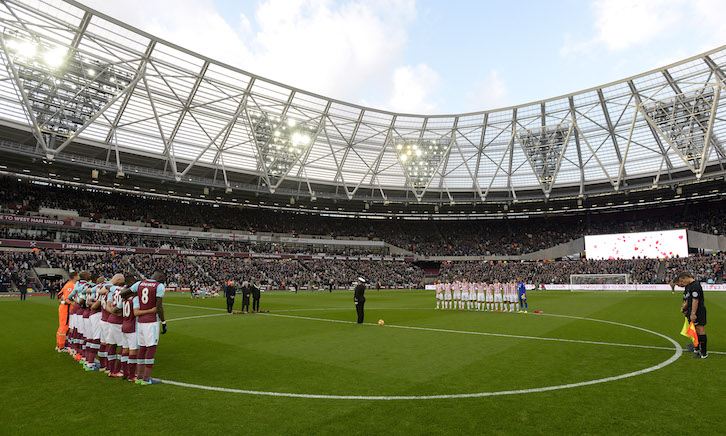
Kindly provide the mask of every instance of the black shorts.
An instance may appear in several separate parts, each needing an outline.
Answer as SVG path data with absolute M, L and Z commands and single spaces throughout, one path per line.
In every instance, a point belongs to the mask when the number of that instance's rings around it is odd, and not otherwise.
M 697 309 L 696 314 L 696 320 L 693 325 L 700 326 L 705 326 L 707 321 L 706 314 L 706 308 L 702 306 Z

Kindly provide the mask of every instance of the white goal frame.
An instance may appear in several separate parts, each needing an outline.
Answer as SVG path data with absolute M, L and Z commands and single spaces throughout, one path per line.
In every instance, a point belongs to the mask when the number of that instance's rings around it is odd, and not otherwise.
M 629 274 L 570 274 L 570 291 L 623 291 L 628 292 L 631 283 Z

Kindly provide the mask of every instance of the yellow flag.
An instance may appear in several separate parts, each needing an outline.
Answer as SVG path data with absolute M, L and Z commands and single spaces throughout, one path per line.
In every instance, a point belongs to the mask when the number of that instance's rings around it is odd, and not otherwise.
M 682 335 L 686 337 L 690 338 L 690 335 L 687 333 L 689 325 L 689 321 L 686 319 L 684 319 L 684 324 L 680 333 Z

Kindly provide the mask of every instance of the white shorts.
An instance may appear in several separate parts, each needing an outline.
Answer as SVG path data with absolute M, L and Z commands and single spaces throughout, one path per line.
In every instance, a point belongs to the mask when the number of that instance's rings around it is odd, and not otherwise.
M 510 298 L 511 298 L 510 301 L 516 303 L 519 301 L 518 295 L 517 294 L 513 294 Z
M 138 344 L 141 348 L 143 346 L 146 347 L 159 345 L 158 344 L 160 332 L 160 322 L 156 321 L 157 322 L 146 323 L 138 322 L 137 324 Z
M 436 299 L 439 300 L 443 300 L 443 294 L 436 294 Z
M 477 301 L 480 302 L 484 302 L 485 300 L 485 294 L 481 293 L 478 293 L 477 296 Z
M 101 336 L 100 338 L 102 343 L 108 343 L 108 339 L 110 334 L 110 325 L 107 321 L 101 320 L 100 325 L 101 323 Z
M 447 301 L 451 301 L 452 299 L 452 295 L 450 294 L 445 294 L 444 298 L 446 302 Z
M 493 295 L 488 295 L 486 298 L 486 302 L 492 303 L 493 301 L 494 303 L 494 299 Z
M 101 335 L 101 312 L 97 312 L 92 314 L 88 319 L 89 320 L 88 324 L 89 328 L 88 333 L 88 339 L 99 339 L 100 341 Z
M 80 315 L 76 314 L 77 315 L 74 315 L 74 327 L 80 334 L 82 331 L 82 324 L 83 320 L 82 315 Z
M 495 294 L 494 297 L 494 302 L 502 302 L 502 295 L 500 294 Z
M 477 294 L 473 292 L 470 292 L 469 296 L 469 300 L 472 301 L 476 301 L 477 299 Z
M 122 337 L 122 324 L 117 324 L 109 323 L 109 335 L 107 339 L 107 343 L 115 345 L 122 345 L 123 338 Z
M 454 292 L 453 295 L 453 299 L 458 300 L 462 299 L 461 298 L 461 292 Z
M 465 292 L 461 294 L 461 299 L 464 301 L 468 301 L 469 297 L 468 293 L 466 292 Z
M 75 319 L 76 315 L 74 314 L 70 314 L 69 319 L 68 325 L 69 329 L 70 330 L 75 328 Z
M 80 330 L 83 336 L 86 337 L 88 336 L 88 332 L 90 331 L 90 323 L 89 318 L 86 318 L 82 316 L 80 316 L 80 324 L 81 328 Z
M 135 350 L 139 349 L 137 331 L 132 333 L 122 333 L 122 347 L 128 349 Z

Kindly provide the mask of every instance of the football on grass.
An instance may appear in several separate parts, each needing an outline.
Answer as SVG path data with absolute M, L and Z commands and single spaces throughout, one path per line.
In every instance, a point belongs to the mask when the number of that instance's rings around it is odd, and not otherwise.
M 380 319 L 379 318 L 378 324 L 382 326 L 383 324 L 384 326 L 384 320 Z

